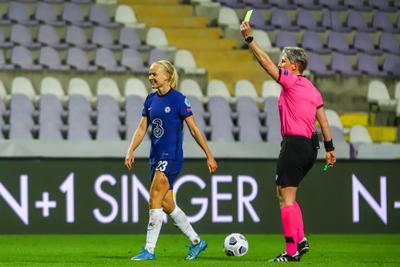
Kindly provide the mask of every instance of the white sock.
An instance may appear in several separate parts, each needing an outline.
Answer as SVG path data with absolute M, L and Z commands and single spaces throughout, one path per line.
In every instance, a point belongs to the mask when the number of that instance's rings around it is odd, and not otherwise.
M 162 224 L 162 220 L 163 210 L 162 208 L 160 209 L 150 209 L 149 212 L 149 221 L 147 231 L 146 243 L 146 247 L 145 247 L 150 253 L 154 253 L 154 252 L 161 228 Z
M 169 214 L 170 218 L 174 221 L 175 226 L 177 226 L 188 238 L 192 243 L 192 244 L 196 244 L 200 242 L 200 239 L 198 235 L 194 230 L 190 223 L 189 222 L 185 213 L 177 206 L 176 206 L 174 210 Z

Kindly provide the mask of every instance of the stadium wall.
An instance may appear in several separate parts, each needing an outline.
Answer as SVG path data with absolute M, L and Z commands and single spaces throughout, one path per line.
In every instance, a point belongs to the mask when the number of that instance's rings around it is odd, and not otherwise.
M 99 153 L 95 157 L 89 152 L 80 156 L 72 155 L 61 157 L 62 151 L 57 150 L 58 156 L 2 156 L 0 163 L 0 234 L 23 233 L 145 233 L 148 216 L 147 207 L 149 180 L 148 162 L 145 156 L 148 144 L 144 144 L 143 150 L 138 151 L 138 156 L 133 171 L 129 172 L 124 168 L 122 156 L 112 157 Z M 178 204 L 187 214 L 197 230 L 201 233 L 227 233 L 231 232 L 252 233 L 274 233 L 281 232 L 279 207 L 275 195 L 275 179 L 276 151 L 271 152 L 274 156 L 258 155 L 257 149 L 252 156 L 236 158 L 232 156 L 218 157 L 219 169 L 217 174 L 210 176 L 200 152 L 196 157 L 195 149 L 187 159 L 174 187 Z M 341 158 L 335 168 L 323 172 L 323 161 L 319 160 L 302 183 L 299 192 L 299 201 L 302 205 L 307 233 L 377 233 L 400 232 L 400 165 L 395 160 L 350 160 Z M 163 232 L 178 233 L 176 229 L 169 223 L 163 227 Z M 232 147 L 225 145 L 225 153 L 232 153 Z M 244 155 L 246 150 L 244 145 L 237 154 Z

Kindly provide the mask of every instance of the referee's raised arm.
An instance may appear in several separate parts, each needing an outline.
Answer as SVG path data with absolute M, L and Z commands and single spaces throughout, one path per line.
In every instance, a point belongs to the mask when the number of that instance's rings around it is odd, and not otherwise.
M 248 21 L 243 21 L 240 27 L 240 30 L 245 40 L 249 47 L 252 51 L 260 65 L 273 77 L 273 79 L 277 81 L 279 78 L 279 70 L 278 68 L 273 62 L 267 53 L 264 51 L 262 49 L 255 40 L 252 35 L 252 30 Z

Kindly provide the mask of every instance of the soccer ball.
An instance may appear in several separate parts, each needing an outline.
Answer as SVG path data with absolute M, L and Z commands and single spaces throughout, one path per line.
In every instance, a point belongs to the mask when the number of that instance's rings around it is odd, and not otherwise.
M 227 256 L 243 256 L 247 253 L 248 249 L 248 242 L 247 240 L 242 234 L 238 233 L 232 233 L 225 238 L 224 243 L 224 249 Z

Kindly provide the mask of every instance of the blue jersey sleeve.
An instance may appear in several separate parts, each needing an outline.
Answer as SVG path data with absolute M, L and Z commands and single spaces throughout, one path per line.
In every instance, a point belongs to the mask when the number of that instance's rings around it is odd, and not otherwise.
M 189 100 L 186 96 L 182 96 L 182 97 L 179 102 L 179 117 L 183 120 L 188 117 L 192 115 L 193 115 L 191 105 Z
M 143 105 L 142 116 L 145 117 L 149 117 L 149 98 L 150 94 L 149 97 L 148 95 Z

